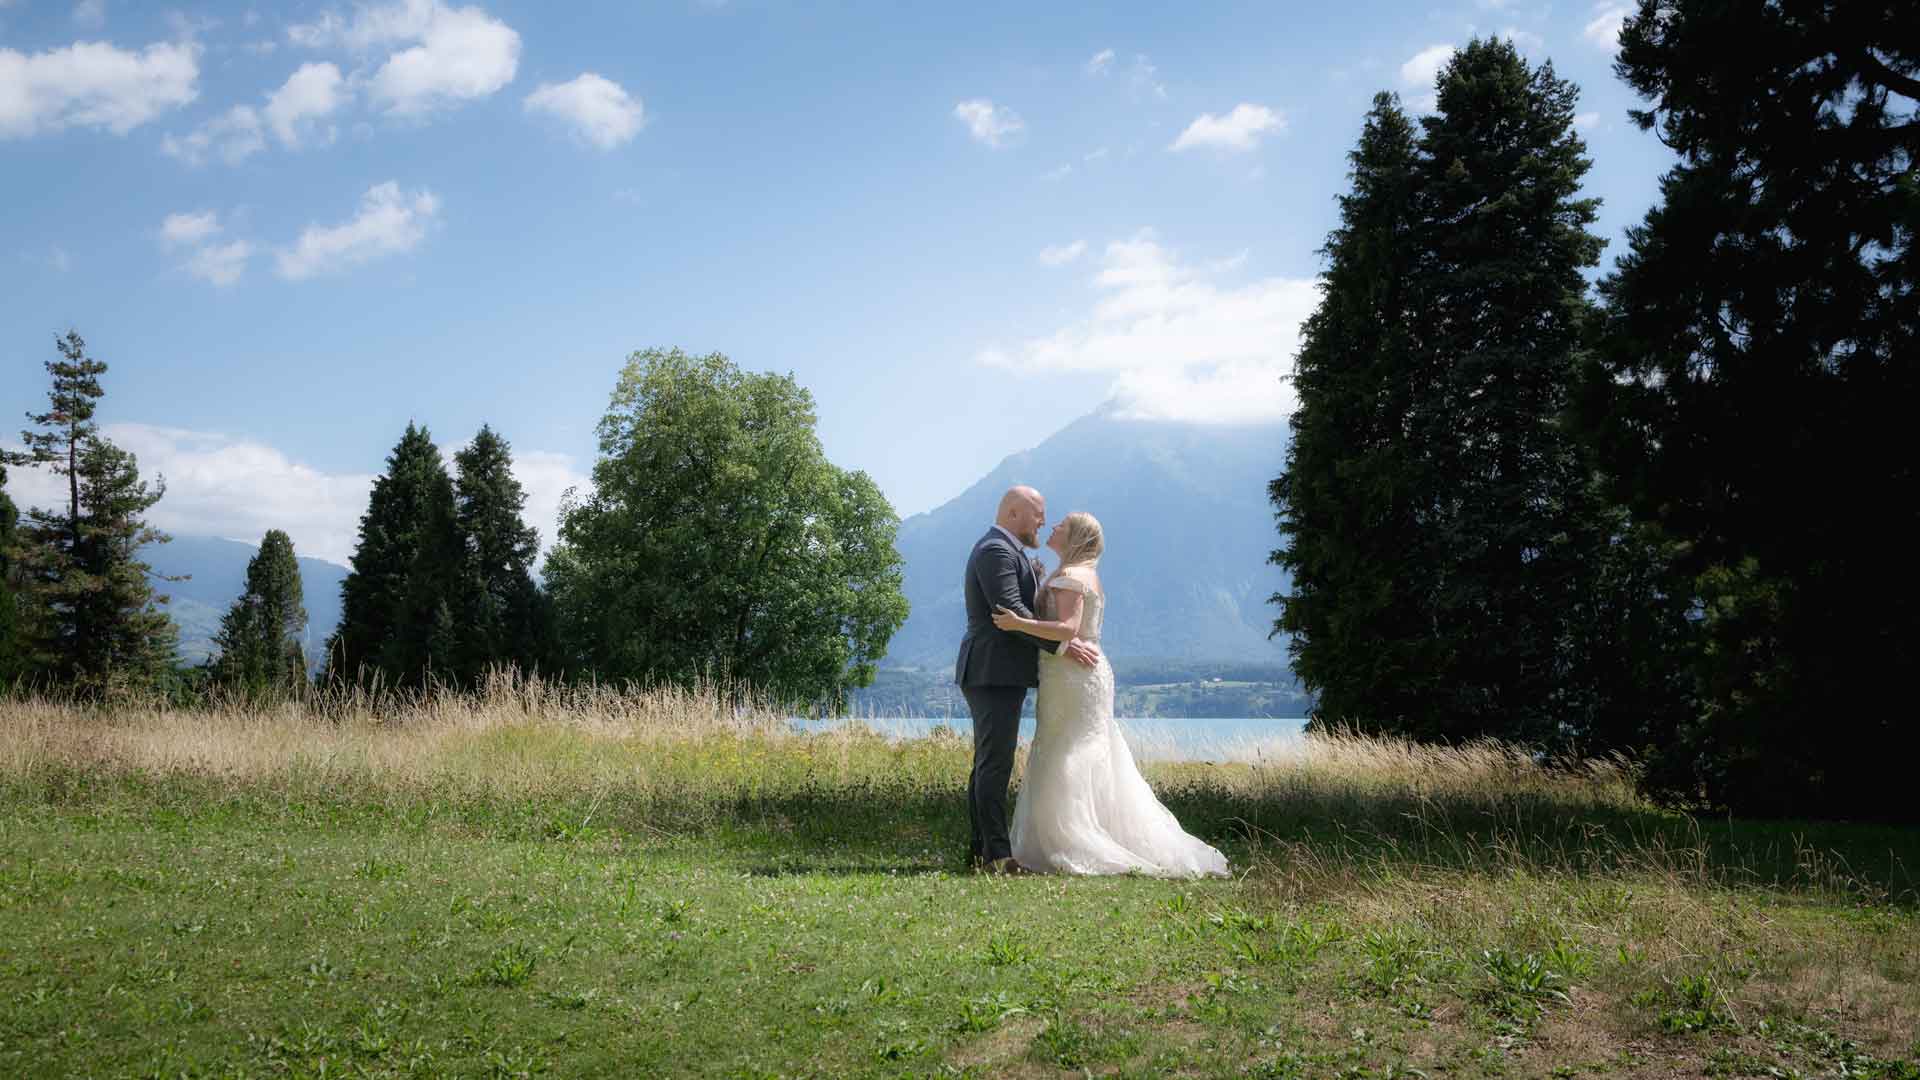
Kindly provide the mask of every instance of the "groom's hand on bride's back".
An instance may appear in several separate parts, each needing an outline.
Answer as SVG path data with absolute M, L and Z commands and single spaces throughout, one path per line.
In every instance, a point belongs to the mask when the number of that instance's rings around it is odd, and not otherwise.
M 1069 641 L 1063 651 L 1066 656 L 1076 662 L 1089 667 L 1096 665 L 1099 661 L 1101 654 L 1097 645 L 1082 640 L 1077 637 Z

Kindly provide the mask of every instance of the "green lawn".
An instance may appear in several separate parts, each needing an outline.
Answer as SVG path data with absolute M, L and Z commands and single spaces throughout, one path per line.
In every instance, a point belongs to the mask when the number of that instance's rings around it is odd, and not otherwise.
M 1350 1076 L 1770 1076 L 1920 1078 L 1920 922 L 1913 904 L 1914 831 L 1696 823 L 1637 804 L 1608 772 L 1553 775 L 1490 752 L 1444 759 L 1409 748 L 1359 743 L 1267 769 L 1160 767 L 1152 775 L 1183 820 L 1223 845 L 1242 875 L 1230 881 L 978 877 L 962 872 L 964 745 L 682 727 L 671 733 L 519 710 L 391 723 L 157 713 L 116 716 L 0 707 L 0 1076 Z

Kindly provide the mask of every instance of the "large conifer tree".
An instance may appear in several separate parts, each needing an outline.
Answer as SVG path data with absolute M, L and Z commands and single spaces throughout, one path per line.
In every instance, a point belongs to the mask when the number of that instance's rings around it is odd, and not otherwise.
M 1335 723 L 1367 730 L 1402 730 L 1435 692 L 1430 684 L 1432 626 L 1404 578 L 1405 563 L 1418 559 L 1425 538 L 1415 495 L 1432 487 L 1418 480 L 1425 461 L 1404 430 L 1419 385 L 1415 373 L 1412 216 L 1417 164 L 1414 128 L 1392 94 L 1375 97 L 1358 144 L 1349 156 L 1352 191 L 1340 199 L 1340 222 L 1322 252 L 1327 260 L 1322 303 L 1305 325 L 1293 380 L 1300 405 L 1291 417 L 1292 436 L 1285 470 L 1270 486 L 1285 545 L 1272 558 L 1290 572 L 1291 592 L 1273 598 L 1282 605 L 1274 633 L 1288 633 L 1295 672 L 1317 697 L 1316 723 Z
M 342 582 L 342 620 L 327 646 L 326 677 L 351 682 L 378 677 L 386 686 L 422 686 L 429 677 L 444 678 L 451 674 L 454 646 L 452 601 L 461 558 L 454 514 L 452 482 L 428 430 L 411 423 L 388 459 L 386 473 L 375 480 L 347 578 Z
M 167 542 L 168 536 L 146 524 L 144 514 L 164 495 L 164 482 L 151 489 L 140 478 L 135 457 L 102 438 L 93 419 L 107 365 L 88 356 L 81 336 L 71 331 L 56 343 L 61 358 L 45 363 L 51 381 L 48 412 L 28 416 L 37 429 L 22 432 L 32 458 L 68 479 L 70 502 L 63 510 L 33 509 L 13 551 L 33 615 L 27 634 L 30 664 L 36 673 L 89 694 L 153 688 L 171 667 L 179 631 L 161 607 L 168 599 L 154 591 L 155 573 L 138 555 L 147 544 Z
M 1920 819 L 1905 782 L 1915 738 L 1900 702 L 1920 651 L 1920 517 L 1910 416 L 1920 383 L 1920 258 L 1913 247 L 1920 202 L 1914 169 L 1920 146 L 1920 40 L 1903 5 L 1812 0 L 1710 4 L 1643 2 L 1624 28 L 1616 71 L 1651 104 L 1633 116 L 1681 158 L 1602 291 L 1609 310 L 1597 359 L 1585 383 L 1583 419 L 1617 495 L 1680 542 L 1705 600 L 1700 685 L 1707 707 L 1677 732 L 1674 785 L 1681 793 L 1748 814 L 1835 814 Z
M 545 635 L 541 624 L 544 607 L 530 572 L 539 552 L 539 532 L 522 521 L 526 495 L 512 472 L 511 446 L 489 427 L 484 425 L 471 444 L 456 454 L 455 514 L 463 555 L 455 592 L 458 618 L 455 673 L 462 685 L 473 685 L 493 665 L 512 665 L 524 671 L 540 666 Z
M 265 534 L 260 549 L 248 563 L 245 589 L 225 614 L 215 642 L 219 652 L 210 666 L 214 679 L 225 686 L 256 695 L 292 694 L 307 683 L 307 660 L 301 642 L 307 622 L 297 559 L 292 541 L 283 530 L 270 530 Z

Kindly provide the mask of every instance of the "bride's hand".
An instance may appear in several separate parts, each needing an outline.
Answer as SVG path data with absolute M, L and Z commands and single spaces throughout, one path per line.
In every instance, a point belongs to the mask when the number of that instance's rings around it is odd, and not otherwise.
M 992 616 L 995 626 L 1004 631 L 1014 631 L 1020 629 L 1024 621 L 1020 616 L 1003 607 L 996 607 Z

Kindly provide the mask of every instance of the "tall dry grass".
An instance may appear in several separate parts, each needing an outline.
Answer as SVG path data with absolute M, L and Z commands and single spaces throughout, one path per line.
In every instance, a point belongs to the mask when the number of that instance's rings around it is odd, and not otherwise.
M 41 696 L 0 697 L 0 799 L 19 805 L 86 804 L 135 812 L 158 805 L 175 814 L 225 813 L 325 822 L 352 815 L 370 821 L 459 827 L 509 835 L 578 836 L 594 832 L 659 837 L 722 830 L 764 844 L 859 844 L 880 852 L 959 849 L 971 742 L 954 731 L 916 738 L 885 737 L 854 722 L 823 733 L 801 733 L 778 710 L 710 686 L 646 688 L 566 685 L 502 673 L 476 693 L 378 694 L 349 689 L 270 704 L 233 699 L 183 709 L 152 701 L 102 708 Z M 1276 745 L 1250 762 L 1146 761 L 1146 775 L 1188 829 L 1228 846 L 1278 891 L 1298 898 L 1441 869 L 1485 874 L 1652 875 L 1680 883 L 1784 884 L 1825 889 L 1912 891 L 1904 855 L 1893 851 L 1882 874 L 1855 868 L 1860 858 L 1784 830 L 1735 828 L 1660 810 L 1637 795 L 1633 767 L 1622 759 L 1544 762 L 1524 750 L 1491 741 L 1436 747 L 1348 732 L 1313 735 Z

